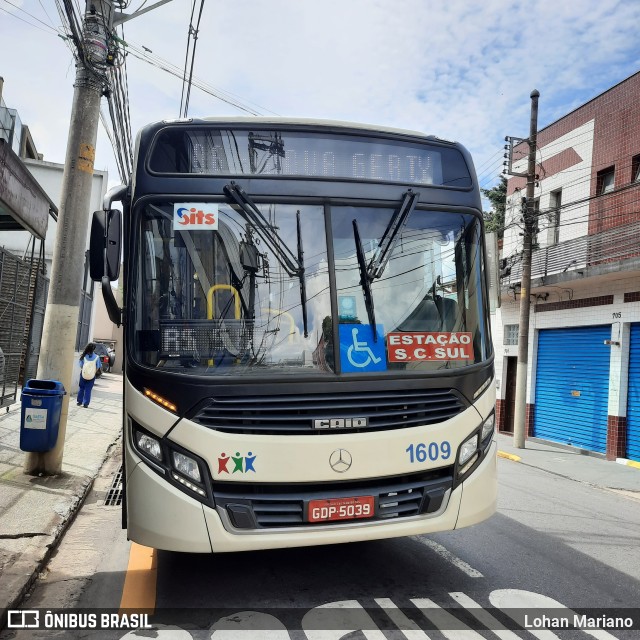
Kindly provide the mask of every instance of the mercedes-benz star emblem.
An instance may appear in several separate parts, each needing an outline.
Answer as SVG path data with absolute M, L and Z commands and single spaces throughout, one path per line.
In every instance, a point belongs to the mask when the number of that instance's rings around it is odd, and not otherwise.
M 343 473 L 347 471 L 351 466 L 352 462 L 352 456 L 347 450 L 343 449 L 338 449 L 333 451 L 330 457 L 329 462 L 332 469 L 338 473 Z

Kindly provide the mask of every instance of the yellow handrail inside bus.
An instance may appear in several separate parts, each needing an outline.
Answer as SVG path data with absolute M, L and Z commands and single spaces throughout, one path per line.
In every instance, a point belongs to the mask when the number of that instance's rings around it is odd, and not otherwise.
M 230 285 L 220 284 L 218 285 L 214 285 L 210 287 L 207 293 L 207 319 L 214 319 L 213 297 L 215 292 L 222 290 L 231 291 L 234 297 L 234 302 L 235 320 L 241 320 L 241 302 L 240 295 L 237 289 Z M 211 358 L 208 362 L 208 366 L 213 366 L 214 362 Z
M 292 344 L 295 333 L 295 321 L 293 317 L 289 312 L 278 309 L 270 308 L 262 308 L 261 311 L 263 312 L 272 313 L 287 317 L 290 323 L 290 332 L 288 338 L 288 342 Z
M 207 319 L 214 319 L 213 306 L 213 294 L 219 290 L 224 290 L 231 291 L 234 297 L 235 315 L 235 319 L 237 320 L 241 319 L 241 300 L 240 295 L 237 289 L 230 285 L 220 284 L 211 286 L 207 294 Z

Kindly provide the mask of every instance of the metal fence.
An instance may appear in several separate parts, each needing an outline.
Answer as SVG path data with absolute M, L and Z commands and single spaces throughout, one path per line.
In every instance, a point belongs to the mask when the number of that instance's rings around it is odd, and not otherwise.
M 22 259 L 0 247 L 0 408 L 16 402 L 17 391 L 26 380 L 36 377 L 40 351 L 48 292 L 50 281 L 41 270 L 43 256 L 27 259 Z M 81 296 L 75 348 L 80 352 L 88 342 L 93 303 L 93 282 L 88 279 L 88 257 L 85 261 L 85 276 Z
M 83 351 L 89 340 L 89 335 L 91 318 L 93 306 L 94 283 L 89 277 L 89 253 L 87 250 L 85 257 L 83 284 L 81 294 L 75 347 L 76 351 Z
M 24 368 L 24 379 L 25 381 L 36 377 L 41 343 L 44 324 L 44 318 L 50 279 L 38 270 L 36 274 L 32 312 L 27 350 Z
M 0 408 L 15 402 L 19 383 L 23 356 L 26 348 L 31 314 L 31 284 L 37 270 L 37 262 L 23 260 L 0 247 Z
M 640 222 L 635 222 L 617 227 L 600 233 L 584 236 L 535 250 L 532 255 L 532 278 L 542 277 L 609 263 L 613 263 L 640 256 Z M 507 259 L 507 267 L 511 269 L 509 274 L 501 278 L 501 285 L 505 286 L 520 282 L 522 273 L 521 253 Z

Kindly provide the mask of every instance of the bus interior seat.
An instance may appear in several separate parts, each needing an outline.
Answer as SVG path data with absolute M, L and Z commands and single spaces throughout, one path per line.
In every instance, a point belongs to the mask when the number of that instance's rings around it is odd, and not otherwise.
M 448 298 L 442 298 L 437 295 L 437 303 L 440 307 L 442 319 L 442 331 L 456 331 L 458 306 L 455 300 Z
M 431 296 L 423 298 L 414 310 L 397 328 L 398 331 L 454 331 L 456 326 L 457 304 L 454 300 L 436 296 L 435 302 Z

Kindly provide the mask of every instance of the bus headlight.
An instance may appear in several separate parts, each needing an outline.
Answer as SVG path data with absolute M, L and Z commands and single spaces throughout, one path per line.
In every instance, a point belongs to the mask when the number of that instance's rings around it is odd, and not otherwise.
M 483 446 L 487 444 L 486 440 L 487 441 L 493 433 L 495 426 L 495 414 L 493 411 L 484 423 L 482 427 L 481 435 L 480 440 Z
M 474 468 L 481 454 L 479 448 L 479 436 L 480 430 L 478 430 L 460 446 L 458 454 L 457 475 L 457 482 L 462 481 L 464 477 Z
M 457 483 L 461 482 L 477 465 L 482 457 L 487 454 L 490 446 L 495 428 L 495 412 L 492 412 L 482 424 L 460 447 L 458 451 L 456 478 Z
M 196 455 L 165 438 L 158 437 L 148 432 L 129 417 L 131 429 L 130 444 L 147 466 L 177 488 L 188 495 L 215 509 L 213 492 L 209 476 L 207 463 Z
M 160 461 L 163 459 L 161 446 L 159 440 L 145 433 L 136 430 L 135 437 L 136 447 L 143 453 L 155 460 Z
M 462 444 L 459 450 L 458 461 L 458 465 L 461 467 L 467 463 L 470 459 L 476 452 L 478 448 L 478 436 L 477 432 L 466 441 Z
M 173 463 L 175 470 L 198 483 L 202 483 L 199 467 L 196 461 L 190 457 L 178 452 L 174 451 L 172 452 L 173 458 Z

